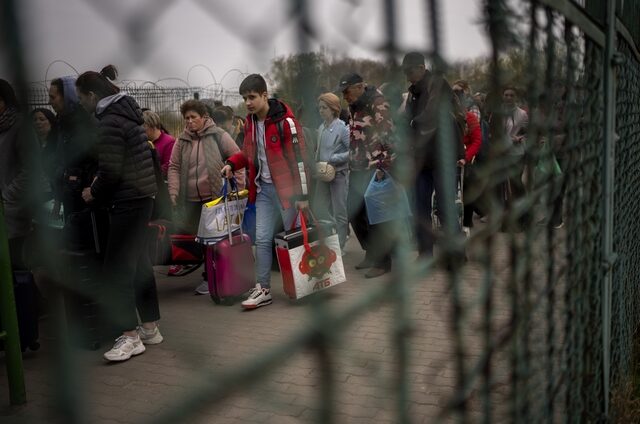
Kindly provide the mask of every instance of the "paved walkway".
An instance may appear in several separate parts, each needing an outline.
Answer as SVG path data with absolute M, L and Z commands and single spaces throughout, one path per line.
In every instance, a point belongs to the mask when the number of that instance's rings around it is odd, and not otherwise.
M 50 333 L 51 322 L 42 320 L 41 351 L 26 354 L 24 361 L 29 403 L 19 407 L 9 407 L 4 357 L 0 355 L 0 422 L 55 423 L 55 407 L 61 396 L 74 396 L 81 417 L 77 422 L 100 423 L 129 423 L 154 422 L 188 396 L 196 401 L 180 422 L 213 423 L 313 423 L 319 413 L 321 367 L 316 354 L 309 349 L 281 357 L 281 366 L 270 369 L 264 381 L 253 384 L 250 377 L 240 382 L 244 386 L 218 403 L 196 390 L 201 384 L 214 381 L 207 373 L 225 373 L 251 363 L 268 350 L 285 342 L 291 334 L 310 322 L 312 309 L 308 302 L 291 302 L 283 295 L 280 274 L 273 275 L 274 304 L 248 313 L 238 306 L 217 306 L 206 296 L 193 296 L 193 290 L 199 280 L 199 272 L 180 278 L 165 277 L 166 268 L 160 267 L 157 274 L 162 316 L 161 329 L 166 341 L 127 362 L 113 365 L 102 361 L 103 349 L 94 352 L 86 350 L 75 351 L 67 365 L 74 374 L 71 393 L 64 393 L 52 367 L 55 342 Z M 397 313 L 391 302 L 373 308 L 344 328 L 331 355 L 336 383 L 334 410 L 337 423 L 389 423 L 397 421 L 396 404 L 397 353 L 393 341 L 393 330 Z M 445 274 L 437 272 L 427 277 L 409 294 L 411 306 L 409 313 L 411 325 L 409 378 L 410 415 L 414 423 L 432 423 L 454 388 L 453 348 L 451 343 L 449 295 Z M 371 288 L 390 283 L 390 275 L 368 281 L 354 266 L 363 256 L 353 237 L 349 242 L 345 259 L 348 282 L 331 289 L 329 304 L 336 311 L 346 308 Z M 471 295 L 477 293 L 482 272 L 471 262 L 466 268 L 465 282 Z M 470 327 L 468 333 L 472 338 L 476 330 Z

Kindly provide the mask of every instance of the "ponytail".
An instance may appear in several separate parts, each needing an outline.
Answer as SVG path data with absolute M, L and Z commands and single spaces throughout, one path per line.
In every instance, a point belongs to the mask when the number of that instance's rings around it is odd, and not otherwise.
M 85 94 L 93 91 L 99 99 L 119 93 L 120 89 L 112 83 L 117 78 L 118 72 L 114 65 L 106 65 L 99 73 L 94 71 L 87 71 L 80 75 L 76 81 L 76 85 L 77 89 Z

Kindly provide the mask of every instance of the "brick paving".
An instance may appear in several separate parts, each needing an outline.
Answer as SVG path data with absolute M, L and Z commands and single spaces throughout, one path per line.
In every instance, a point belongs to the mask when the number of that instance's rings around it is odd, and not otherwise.
M 248 312 L 242 311 L 239 305 L 229 306 L 215 305 L 208 296 L 193 296 L 193 290 L 199 279 L 199 272 L 180 278 L 166 278 L 164 266 L 156 269 L 162 315 L 161 328 L 165 340 L 162 344 L 148 347 L 144 354 L 120 364 L 106 364 L 102 358 L 102 351 L 73 350 L 64 373 L 72 381 L 67 394 L 55 374 L 52 358 L 56 341 L 51 335 L 51 319 L 41 320 L 41 350 L 25 354 L 24 363 L 29 403 L 16 407 L 9 406 L 4 357 L 0 356 L 0 422 L 5 423 L 56 423 L 55 406 L 64 395 L 74 397 L 80 422 L 97 423 L 129 423 L 154 422 L 164 414 L 175 409 L 181 400 L 200 395 L 196 387 L 215 378 L 215 374 L 228 372 L 252 362 L 268 350 L 285 342 L 292 333 L 301 329 L 313 319 L 309 302 L 290 302 L 282 291 L 280 274 L 273 273 L 274 305 Z M 376 305 L 342 330 L 331 353 L 335 382 L 333 409 L 336 423 L 391 423 L 397 421 L 397 352 L 393 341 L 396 307 L 390 302 Z M 321 368 L 315 352 L 306 349 L 281 358 L 281 365 L 270 370 L 261 382 L 242 381 L 243 387 L 216 403 L 215 399 L 199 400 L 179 422 L 201 423 L 314 423 L 320 411 Z M 455 387 L 454 353 L 449 324 L 451 308 L 446 274 L 436 271 L 419 282 L 411 292 L 409 316 L 411 327 L 408 379 L 408 390 L 411 401 L 408 412 L 414 423 L 429 423 L 434 421 Z M 370 288 L 392 283 L 390 275 L 368 281 L 354 266 L 363 256 L 353 237 L 349 242 L 345 259 L 348 281 L 332 289 L 327 301 L 332 310 L 338 311 L 349 306 Z M 483 274 L 479 265 L 472 262 L 465 268 L 463 297 L 470 301 L 477 294 Z M 474 324 L 463 330 L 470 360 L 476 359 L 482 346 Z M 494 306 L 497 318 L 505 316 L 507 310 L 498 303 Z M 471 413 L 480 406 L 471 403 Z M 502 372 L 496 367 L 496 376 Z

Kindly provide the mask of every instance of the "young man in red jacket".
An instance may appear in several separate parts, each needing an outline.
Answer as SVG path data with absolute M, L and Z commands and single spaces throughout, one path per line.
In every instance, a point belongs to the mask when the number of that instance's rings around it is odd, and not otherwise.
M 306 158 L 306 153 L 302 128 L 296 120 L 289 106 L 279 100 L 268 98 L 267 86 L 263 77 L 257 74 L 252 74 L 245 78 L 238 89 L 249 113 L 246 119 L 244 142 L 242 151 L 231 156 L 222 170 L 222 175 L 227 178 L 231 178 L 235 170 L 248 168 L 249 202 L 256 202 L 256 287 L 250 291 L 249 296 L 241 305 L 246 309 L 252 309 L 271 304 L 270 283 L 274 229 L 277 220 L 282 219 L 285 228 L 290 228 L 299 210 L 308 209 L 308 168 L 302 164 L 302 158 Z

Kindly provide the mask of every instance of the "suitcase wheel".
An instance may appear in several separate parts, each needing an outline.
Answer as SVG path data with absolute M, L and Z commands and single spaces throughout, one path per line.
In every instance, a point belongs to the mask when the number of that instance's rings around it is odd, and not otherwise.
M 215 304 L 220 304 L 221 302 L 221 300 L 219 296 L 212 294 L 211 293 L 211 298 Z
M 225 306 L 233 306 L 235 302 L 235 299 L 232 297 L 228 297 L 226 298 L 222 298 L 221 300 L 221 304 Z

